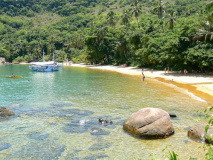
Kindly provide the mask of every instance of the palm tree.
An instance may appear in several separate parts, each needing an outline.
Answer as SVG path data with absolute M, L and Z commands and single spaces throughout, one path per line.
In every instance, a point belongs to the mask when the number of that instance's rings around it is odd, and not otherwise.
M 213 6 L 213 1 L 209 1 L 211 2 L 207 3 L 206 8 L 207 13 L 208 12 L 211 11 L 211 10 Z
M 168 25 L 170 30 L 171 28 L 173 31 L 174 25 L 175 23 L 176 25 L 176 20 L 177 16 L 176 18 L 177 13 L 173 11 L 172 11 L 167 15 L 168 21 L 166 21 L 165 25 Z
M 163 16 L 163 14 L 165 11 L 165 3 L 161 0 L 160 0 L 154 4 L 154 6 L 153 10 L 156 14 L 157 13 L 158 16 L 161 20 Z
M 123 24 L 127 26 L 129 25 L 131 18 L 130 12 L 127 10 L 123 10 L 123 14 L 121 18 L 123 19 L 121 19 L 122 23 Z
M 107 15 L 107 22 L 110 26 L 115 27 L 117 20 L 118 19 L 114 16 L 117 15 L 112 11 L 110 11 Z
M 207 40 L 207 38 L 210 38 L 210 40 L 213 40 L 213 13 L 212 13 L 208 15 L 204 18 L 203 22 L 202 20 L 198 26 L 199 27 L 198 32 L 199 35 L 203 35 L 205 36 L 205 40 Z
M 139 0 L 135 0 L 131 5 L 130 10 L 131 14 L 134 15 L 135 19 L 136 18 L 138 25 L 138 26 L 140 30 L 139 21 L 138 23 L 138 18 L 142 12 L 142 5 L 137 1 Z

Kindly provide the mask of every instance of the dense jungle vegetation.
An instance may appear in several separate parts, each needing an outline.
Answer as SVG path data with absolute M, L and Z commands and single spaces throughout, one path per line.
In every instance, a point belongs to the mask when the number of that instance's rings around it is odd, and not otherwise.
M 117 65 L 126 64 L 134 66 L 146 66 L 160 69 L 170 65 L 174 70 L 178 70 L 186 68 L 190 71 L 199 71 L 204 72 L 213 70 L 213 7 L 213 2 L 206 0 L 167 0 L 163 1 L 159 0 L 0 0 L 0 57 L 5 57 L 8 62 L 28 62 L 41 59 L 43 49 L 46 56 L 46 60 L 51 60 L 53 52 L 59 62 L 68 61 L 101 64 L 112 64 Z

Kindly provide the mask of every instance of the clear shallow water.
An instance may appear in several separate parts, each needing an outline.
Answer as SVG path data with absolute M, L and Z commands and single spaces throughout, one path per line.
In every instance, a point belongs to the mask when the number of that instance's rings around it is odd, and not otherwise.
M 174 86 L 170 87 L 158 81 L 147 79 L 143 83 L 140 78 L 126 75 L 83 68 L 74 68 L 68 67 L 56 72 L 49 73 L 35 72 L 30 71 L 27 65 L 0 65 L 0 106 L 8 107 L 9 105 L 17 104 L 9 108 L 15 112 L 16 116 L 8 119 L 0 119 L 1 138 L 0 139 L 0 159 L 73 159 L 77 160 L 90 159 L 141 159 L 162 158 L 169 153 L 161 151 L 167 146 L 178 154 L 180 159 L 187 159 L 191 156 L 200 159 L 204 159 L 204 150 L 197 148 L 203 144 L 190 140 L 187 136 L 187 127 L 203 122 L 205 120 L 197 121 L 198 117 L 194 116 L 197 110 L 203 111 L 208 105 Z M 175 130 L 175 134 L 167 139 L 151 140 L 145 140 L 136 138 L 123 131 L 122 126 L 125 120 L 133 113 L 144 107 L 156 107 L 167 111 L 176 113 L 178 118 L 172 120 Z M 100 118 L 112 120 L 114 124 L 105 126 L 99 124 L 98 119 Z M 4 77 L 13 73 L 24 77 L 21 79 L 9 79 Z M 149 155 L 154 153 L 154 157 Z

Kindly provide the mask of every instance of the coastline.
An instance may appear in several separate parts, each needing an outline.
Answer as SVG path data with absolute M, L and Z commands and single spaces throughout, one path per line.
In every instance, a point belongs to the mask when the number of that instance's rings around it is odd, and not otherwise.
M 146 80 L 149 78 L 158 80 L 159 81 L 163 82 L 170 85 L 174 85 L 194 94 L 196 96 L 200 98 L 210 104 L 213 105 L 213 75 L 203 74 L 196 74 L 190 73 L 186 74 L 186 77 L 183 73 L 179 73 L 175 71 L 174 71 L 167 73 L 164 72 L 166 71 L 158 70 L 154 70 L 152 74 L 151 69 L 145 67 L 143 72 L 147 79 L 144 80 Z M 76 64 L 66 65 L 66 63 L 62 65 L 64 66 L 73 67 L 84 67 L 94 69 L 109 71 L 111 71 L 129 75 L 141 77 L 142 72 L 142 68 L 132 67 L 115 66 L 111 65 L 96 65 Z

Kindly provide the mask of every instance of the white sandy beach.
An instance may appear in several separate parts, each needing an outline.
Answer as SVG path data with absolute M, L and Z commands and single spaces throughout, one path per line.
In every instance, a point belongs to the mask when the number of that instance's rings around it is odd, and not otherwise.
M 199 74 L 191 74 L 193 73 L 186 74 L 186 76 L 182 73 L 177 72 L 173 71 L 174 72 L 165 73 L 165 71 L 154 70 L 152 74 L 151 69 L 144 68 L 144 74 L 147 78 L 151 78 L 156 79 L 162 81 L 166 83 L 171 83 L 171 79 L 173 84 L 177 86 L 185 89 L 199 97 L 209 102 L 213 102 L 213 75 Z M 94 65 L 76 64 L 72 64 L 69 66 L 76 67 L 85 67 L 95 69 L 117 72 L 130 75 L 141 76 L 142 72 L 142 68 L 130 67 L 117 66 L 109 65 Z M 62 65 L 66 66 L 66 63 Z

